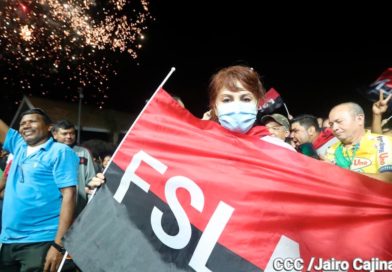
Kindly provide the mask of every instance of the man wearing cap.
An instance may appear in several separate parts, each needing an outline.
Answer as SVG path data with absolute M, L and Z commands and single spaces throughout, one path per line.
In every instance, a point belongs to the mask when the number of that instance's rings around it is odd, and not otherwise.
M 290 133 L 289 130 L 290 127 L 289 122 L 287 118 L 280 114 L 273 114 L 271 115 L 267 115 L 263 116 L 260 120 L 260 124 L 265 126 L 269 131 L 270 132 L 272 137 L 267 136 L 262 138 L 264 139 L 263 140 L 276 144 L 288 149 L 295 151 L 295 150 L 291 145 L 286 142 L 286 140 Z
M 260 123 L 266 127 L 272 135 L 283 140 L 285 142 L 290 133 L 290 125 L 288 119 L 282 115 L 275 113 L 277 114 L 267 115 L 263 116 L 260 120 Z

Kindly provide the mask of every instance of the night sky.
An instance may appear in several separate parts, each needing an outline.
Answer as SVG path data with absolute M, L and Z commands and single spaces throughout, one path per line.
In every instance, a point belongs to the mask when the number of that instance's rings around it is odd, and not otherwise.
M 145 34 L 146 38 L 137 60 L 133 60 L 126 55 L 117 55 L 114 65 L 120 74 L 111 77 L 108 101 L 106 107 L 118 109 L 132 113 L 140 112 L 144 104 L 169 71 L 172 66 L 176 67 L 176 71 L 163 88 L 180 96 L 189 110 L 197 116 L 202 116 L 208 105 L 207 87 L 211 75 L 223 67 L 235 64 L 246 64 L 257 70 L 262 76 L 266 88 L 273 87 L 281 94 L 293 116 L 304 112 L 326 117 L 330 108 L 338 102 L 353 101 L 360 103 L 368 113 L 372 104 L 358 92 L 367 88 L 384 70 L 392 65 L 392 46 L 386 17 L 377 8 L 373 9 L 367 6 L 362 9 L 357 5 L 355 10 L 337 5 L 320 3 L 316 6 L 302 6 L 281 2 L 272 7 L 257 1 L 167 1 L 158 0 L 150 2 L 151 12 L 155 19 L 150 25 Z M 0 111 L 6 120 L 16 106 L 10 106 L 8 101 L 2 100 Z M 8 88 L 2 84 L 0 88 Z M 52 95 L 58 99 L 59 95 Z

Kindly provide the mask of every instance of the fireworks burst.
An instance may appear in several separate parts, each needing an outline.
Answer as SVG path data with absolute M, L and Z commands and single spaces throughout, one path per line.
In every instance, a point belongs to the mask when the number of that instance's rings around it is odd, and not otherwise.
M 152 18 L 149 12 L 147 0 L 142 0 L 136 3 L 132 3 L 128 0 L 109 0 L 105 1 L 91 0 L 3 0 L 0 4 L 0 62 L 7 65 L 4 73 L 3 82 L 20 89 L 24 94 L 31 94 L 32 90 L 38 90 L 43 94 L 47 94 L 51 89 L 64 88 L 70 91 L 65 95 L 71 99 L 77 97 L 77 89 L 81 87 L 89 91 L 89 95 L 101 108 L 107 97 L 108 81 L 110 72 L 116 74 L 108 59 L 113 54 L 108 54 L 107 50 L 114 52 L 126 53 L 133 59 L 137 58 L 137 53 L 140 49 L 146 22 Z

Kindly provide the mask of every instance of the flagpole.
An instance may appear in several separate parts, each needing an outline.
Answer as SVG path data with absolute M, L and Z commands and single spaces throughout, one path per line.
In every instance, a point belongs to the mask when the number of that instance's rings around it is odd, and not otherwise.
M 385 126 L 391 119 L 392 118 L 392 114 L 391 116 L 383 120 L 382 119 L 381 126 L 381 127 Z
M 166 82 L 174 72 L 176 70 L 175 67 L 172 67 L 171 69 L 160 85 L 158 87 L 154 93 L 152 97 L 153 98 L 159 89 L 161 89 Z M 138 117 L 141 115 L 140 113 Z M 143 110 L 144 112 L 144 109 Z
M 284 107 L 286 111 L 288 119 L 291 120 L 292 118 L 292 117 L 289 112 L 287 107 L 286 103 L 283 102 Z
M 68 252 L 67 250 L 64 254 L 63 258 L 61 262 L 57 271 L 58 272 L 60 272 L 62 269 L 64 265 L 65 261 L 68 256 Z
M 173 66 L 159 86 L 157 88 L 152 96 L 148 101 L 133 123 L 130 128 L 125 135 L 112 156 L 108 164 L 110 164 L 123 143 L 132 129 L 133 127 L 141 116 L 149 104 L 153 99 L 156 95 L 158 91 L 159 91 L 174 72 L 176 70 Z M 69 255 L 67 250 L 64 254 L 63 258 L 57 271 L 57 272 L 61 272 L 62 269 L 64 265 L 66 259 L 68 255 Z M 96 187 L 91 194 L 88 200 L 88 204 L 94 196 L 97 189 Z M 103 174 L 105 174 L 105 173 L 108 168 L 107 166 L 104 170 Z

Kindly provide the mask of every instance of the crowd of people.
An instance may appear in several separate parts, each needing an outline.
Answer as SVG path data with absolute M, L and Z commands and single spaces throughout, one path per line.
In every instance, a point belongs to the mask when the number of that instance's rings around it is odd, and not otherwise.
M 90 191 L 102 185 L 105 180 L 102 170 L 110 159 L 110 154 L 99 159 L 94 156 L 94 150 L 75 145 L 76 133 L 74 125 L 65 119 L 53 123 L 42 109 L 32 109 L 20 114 L 19 132 L 9 127 L 0 120 L 0 141 L 3 145 L 3 149 L 12 155 L 12 160 L 4 161 L 2 167 L 4 171 L 0 189 L 4 196 L 1 234 L 0 271 L 56 271 L 65 251 L 62 245 L 62 237 L 77 216 L 86 205 Z M 375 178 L 375 182 L 392 182 L 392 141 L 391 132 L 386 129 L 387 120 L 382 118 L 387 111 L 392 95 L 385 97 L 380 91 L 380 98 L 373 106 L 373 122 L 370 129 L 365 129 L 365 114 L 360 105 L 349 101 L 336 105 L 330 110 L 328 118 L 321 119 L 309 114 L 304 114 L 290 118 L 278 113 L 261 116 L 258 115 L 259 103 L 265 92 L 259 74 L 250 67 L 237 65 L 224 68 L 212 76 L 209 88 L 209 111 L 204 114 L 202 122 L 216 122 L 226 129 L 238 135 L 246 134 L 288 150 L 299 153 Z M 176 100 L 183 103 L 177 96 Z M 101 161 L 102 165 L 96 166 Z

